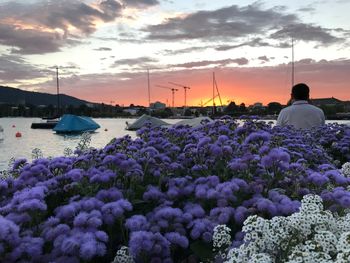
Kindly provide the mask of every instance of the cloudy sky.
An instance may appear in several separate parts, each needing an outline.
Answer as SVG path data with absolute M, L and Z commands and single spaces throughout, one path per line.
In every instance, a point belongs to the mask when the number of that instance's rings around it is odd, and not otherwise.
M 350 0 L 278 0 L 261 1 L 239 0 L 33 0 L 18 0 L 8 1 L 0 0 L 0 84 L 23 89 L 55 93 L 55 66 L 59 66 L 61 92 L 91 101 L 127 105 L 131 103 L 147 105 L 147 69 L 150 69 L 151 91 L 151 101 L 161 100 L 171 104 L 171 91 L 156 86 L 160 85 L 174 87 L 169 81 L 192 87 L 188 92 L 188 104 L 197 105 L 208 100 L 212 95 L 212 73 L 214 72 L 223 103 L 233 99 L 236 103 L 246 103 L 278 101 L 284 103 L 289 99 L 291 81 L 292 39 L 295 45 L 295 82 L 307 82 L 311 88 L 311 96 L 317 98 L 333 96 L 345 100 L 350 100 L 350 22 L 349 18 Z M 180 87 L 175 96 L 175 104 L 181 107 L 184 103 L 184 90 Z

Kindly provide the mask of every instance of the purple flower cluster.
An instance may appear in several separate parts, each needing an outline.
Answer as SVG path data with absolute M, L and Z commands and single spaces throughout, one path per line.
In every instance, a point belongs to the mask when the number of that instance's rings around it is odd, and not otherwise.
M 128 246 L 135 262 L 164 262 L 211 261 L 202 257 L 211 246 L 214 227 L 219 224 L 225 224 L 232 229 L 234 235 L 233 246 L 240 244 L 243 238 L 241 230 L 243 221 L 250 215 L 258 215 L 267 218 L 278 216 L 287 216 L 298 211 L 303 195 L 311 193 L 318 194 L 323 198 L 325 207 L 340 214 L 350 207 L 350 193 L 347 189 L 350 179 L 344 176 L 339 169 L 344 162 L 350 161 L 350 127 L 334 124 L 311 130 L 295 130 L 288 128 L 271 126 L 250 118 L 241 126 L 229 117 L 225 117 L 197 128 L 181 126 L 166 128 L 151 128 L 147 126 L 138 131 L 139 138 L 133 140 L 128 136 L 116 139 L 102 149 L 92 149 L 75 156 L 50 159 L 41 158 L 29 163 L 23 159 L 15 161 L 11 171 L 12 177 L 0 180 L 0 262 L 111 262 L 120 246 Z

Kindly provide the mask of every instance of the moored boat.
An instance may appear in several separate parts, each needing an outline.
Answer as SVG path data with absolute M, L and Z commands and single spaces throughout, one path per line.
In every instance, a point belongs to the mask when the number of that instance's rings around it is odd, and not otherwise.
M 73 133 L 77 133 L 90 132 L 94 131 L 99 128 L 100 128 L 100 125 L 98 124 L 89 117 L 84 116 L 80 116 L 68 114 L 65 114 L 53 129 L 56 133 L 66 134 Z
M 4 130 L 2 126 L 0 126 L 0 141 L 3 140 L 4 140 Z
M 167 122 L 163 121 L 162 120 L 155 117 L 150 116 L 145 114 L 144 113 L 141 117 L 131 124 L 127 123 L 126 124 L 126 129 L 129 130 L 137 130 L 144 126 L 144 125 L 149 124 L 152 128 L 157 127 L 170 125 Z
M 173 126 L 182 125 L 187 126 L 191 126 L 189 127 L 195 128 L 205 124 L 213 121 L 211 118 L 207 117 L 196 117 L 198 118 L 187 119 L 180 121 L 172 125 Z
M 31 126 L 32 129 L 53 129 L 59 121 L 58 119 L 50 119 L 52 120 L 48 120 L 40 122 L 32 123 Z

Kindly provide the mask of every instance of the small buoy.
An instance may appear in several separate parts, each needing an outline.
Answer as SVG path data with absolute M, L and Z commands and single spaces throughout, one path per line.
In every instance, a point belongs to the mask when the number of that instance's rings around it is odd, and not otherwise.
M 107 127 L 106 129 L 105 127 L 104 131 L 108 131 Z
M 19 132 L 18 131 L 15 135 L 17 138 L 22 137 L 22 134 Z
M 12 125 L 13 128 L 17 127 L 15 126 L 17 125 Z

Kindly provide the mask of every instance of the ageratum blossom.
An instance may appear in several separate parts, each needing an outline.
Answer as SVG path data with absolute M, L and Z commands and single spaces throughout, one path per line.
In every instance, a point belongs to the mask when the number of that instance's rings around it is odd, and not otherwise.
M 242 232 L 243 221 L 254 214 L 269 220 L 281 216 L 287 217 L 296 213 L 300 207 L 300 200 L 307 194 L 317 194 L 323 198 L 325 208 L 343 215 L 350 206 L 349 180 L 341 166 L 350 161 L 349 150 L 350 127 L 334 124 L 309 130 L 295 130 L 289 127 L 277 127 L 249 118 L 241 125 L 227 116 L 196 128 L 177 126 L 169 128 L 155 128 L 145 127 L 138 131 L 139 138 L 133 139 L 129 136 L 115 139 L 102 149 L 91 149 L 75 155 L 50 159 L 41 158 L 30 163 L 24 160 L 15 163 L 9 178 L 0 180 L 0 214 L 4 225 L 13 226 L 12 230 L 5 233 L 0 245 L 0 261 L 65 262 L 111 262 L 121 247 L 129 246 L 128 260 L 131 256 L 135 262 L 172 262 L 205 261 L 214 262 L 214 258 L 203 258 L 203 252 L 211 249 L 214 226 L 225 223 L 231 228 L 234 239 L 232 247 L 240 246 L 246 236 Z M 10 243 L 8 238 L 18 237 L 16 243 Z

